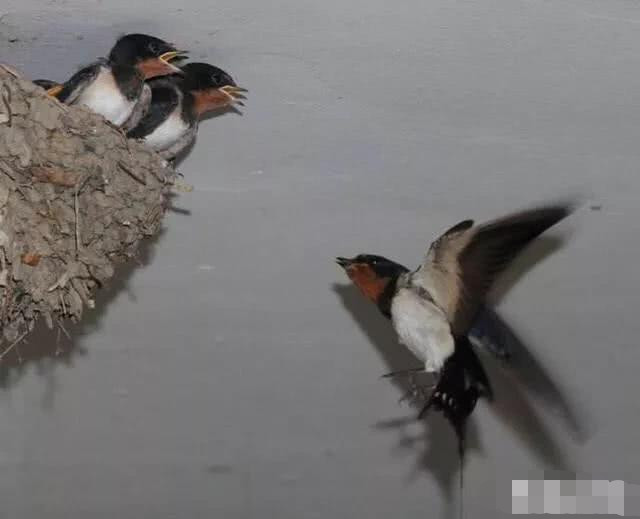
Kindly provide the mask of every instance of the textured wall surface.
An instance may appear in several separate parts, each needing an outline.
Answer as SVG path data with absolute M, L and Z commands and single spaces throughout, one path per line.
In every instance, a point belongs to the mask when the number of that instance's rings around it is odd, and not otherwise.
M 110 0 L 5 0 L 0 10 L 0 61 L 10 62 L 32 77 L 65 78 L 75 67 L 106 53 L 117 34 L 134 30 L 160 35 L 231 72 L 251 92 L 244 115 L 226 114 L 203 123 L 196 147 L 180 168 L 195 190 L 178 198 L 163 235 L 144 253 L 140 269 L 123 272 L 119 285 L 101 297 L 103 309 L 74 331 L 76 346 L 43 332 L 19 349 L 20 357 L 0 365 L 0 517 L 12 519 L 111 517 L 280 519 L 455 517 L 459 502 L 455 441 L 440 417 L 415 424 L 412 410 L 397 403 L 402 389 L 378 376 L 413 363 L 396 344 L 387 322 L 347 286 L 333 256 L 375 251 L 413 266 L 436 234 L 462 218 L 484 218 L 574 191 L 586 195 L 589 204 L 554 232 L 567 242 L 533 267 L 529 263 L 550 248 L 548 240 L 519 263 L 519 281 L 500 299 L 499 310 L 520 334 L 537 361 L 521 362 L 522 376 L 492 364 L 497 402 L 479 405 L 471 426 L 465 481 L 465 508 L 468 517 L 504 517 L 512 478 L 541 478 L 545 469 L 601 478 L 640 481 L 637 447 L 638 297 L 640 117 L 637 98 L 640 87 L 640 6 L 619 0 L 520 1 L 366 0 L 313 2 L 308 0 L 187 0 L 181 3 Z

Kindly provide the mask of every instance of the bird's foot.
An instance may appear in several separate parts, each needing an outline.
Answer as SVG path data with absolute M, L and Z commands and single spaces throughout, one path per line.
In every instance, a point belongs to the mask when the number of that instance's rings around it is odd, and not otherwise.
M 408 375 L 408 391 L 399 399 L 399 403 L 406 401 L 413 403 L 423 402 L 428 400 L 433 390 L 436 386 L 438 382 L 427 383 L 419 381 L 416 375 L 416 372 L 410 372 Z
M 421 403 L 427 401 L 430 397 L 432 391 L 436 384 L 423 384 L 412 381 L 409 385 L 407 392 L 398 400 L 398 404 L 399 403 L 409 402 L 410 404 Z
M 407 392 L 399 399 L 399 403 L 407 401 L 411 403 L 416 403 L 422 401 L 428 400 L 434 387 L 436 386 L 437 382 L 427 383 L 418 380 L 419 375 L 426 372 L 424 368 L 420 367 L 397 371 L 385 374 L 382 378 L 393 378 L 402 376 L 407 378 Z

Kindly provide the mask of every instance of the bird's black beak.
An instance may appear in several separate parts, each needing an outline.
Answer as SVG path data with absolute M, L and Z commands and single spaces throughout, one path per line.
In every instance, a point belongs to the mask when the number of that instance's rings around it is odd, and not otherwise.
M 353 264 L 353 259 L 351 259 L 343 257 L 337 257 L 335 261 L 336 261 L 337 264 L 346 269 L 347 268 Z

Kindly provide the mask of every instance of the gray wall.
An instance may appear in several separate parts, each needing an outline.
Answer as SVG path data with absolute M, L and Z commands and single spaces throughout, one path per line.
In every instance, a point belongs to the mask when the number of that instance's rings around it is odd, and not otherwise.
M 161 237 L 141 256 L 142 267 L 124 270 L 119 285 L 101 296 L 102 309 L 73 331 L 75 346 L 62 336 L 57 357 L 55 338 L 41 332 L 2 365 L 0 400 L 0 516 L 12 519 L 110 517 L 321 518 L 454 517 L 458 506 L 457 458 L 450 428 L 437 416 L 422 424 L 413 422 L 414 410 L 396 403 L 403 390 L 379 375 L 414 363 L 396 344 L 387 322 L 352 290 L 331 258 L 365 251 L 383 253 L 413 266 L 435 234 L 463 218 L 481 219 L 575 191 L 588 197 L 587 206 L 555 231 L 566 243 L 533 267 L 531 257 L 542 257 L 554 246 L 542 242 L 510 275 L 519 281 L 500 301 L 499 310 L 523 338 L 541 367 L 526 359 L 513 371 L 491 364 L 497 395 L 496 405 L 480 404 L 471 425 L 465 483 L 467 517 L 505 517 L 511 478 L 542 478 L 544 470 L 574 471 L 583 476 L 639 481 L 640 463 L 637 452 L 638 287 L 639 177 L 640 5 L 618 0 L 521 1 L 379 0 L 231 0 L 139 3 L 120 0 L 4 0 L 0 15 L 0 61 L 11 62 L 31 77 L 65 78 L 77 66 L 105 53 L 118 33 L 133 30 L 158 34 L 229 70 L 251 93 L 244 114 L 218 117 L 202 124 L 197 147 L 180 168 L 195 191 L 180 197 Z

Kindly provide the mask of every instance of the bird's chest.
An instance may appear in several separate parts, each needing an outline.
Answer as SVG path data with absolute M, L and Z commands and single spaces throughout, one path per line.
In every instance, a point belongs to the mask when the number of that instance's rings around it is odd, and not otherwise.
M 101 115 L 115 125 L 120 126 L 125 123 L 133 111 L 136 101 L 128 99 L 120 90 L 113 76 L 105 69 L 101 69 L 96 78 L 91 84 L 87 86 L 77 99 L 76 103 L 86 106 L 95 112 Z
M 179 108 L 177 108 L 152 132 L 144 138 L 144 142 L 155 150 L 163 150 L 168 148 L 179 140 L 189 131 L 190 127 L 181 116 Z
M 441 369 L 446 359 L 453 353 L 454 343 L 449 324 L 443 312 L 434 304 L 408 288 L 401 288 L 392 300 L 391 308 L 392 322 L 401 342 L 419 359 L 424 362 L 427 371 L 437 371 Z

